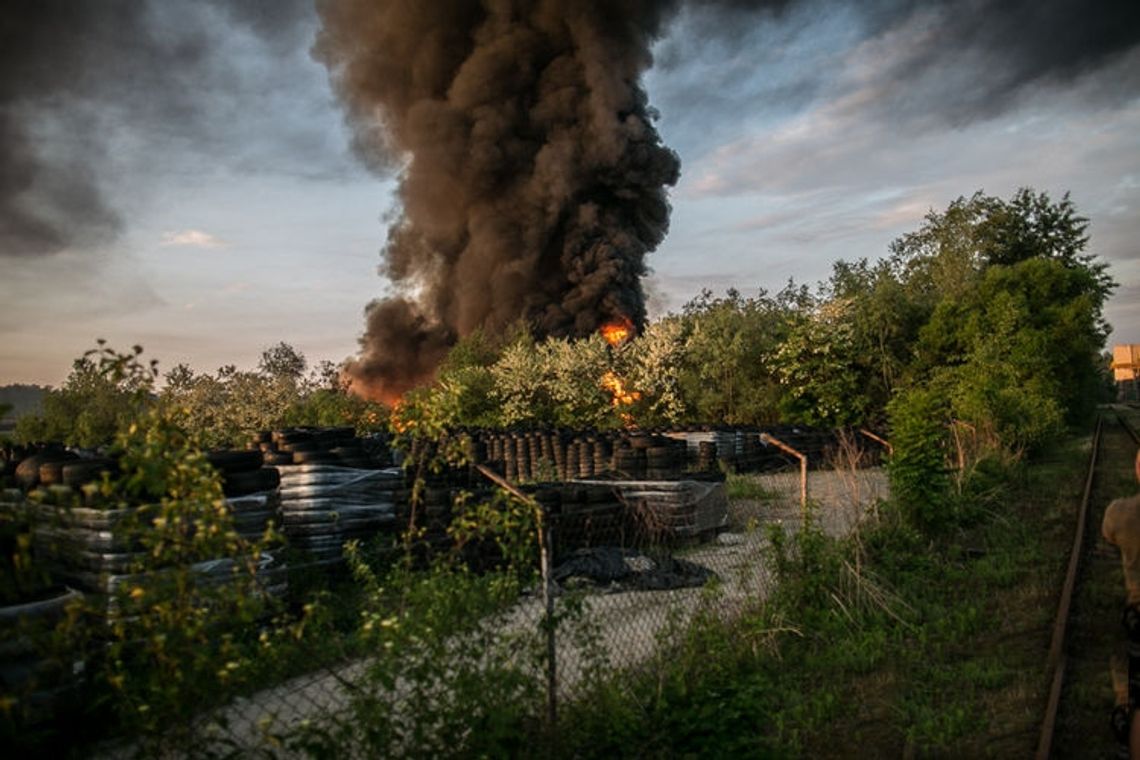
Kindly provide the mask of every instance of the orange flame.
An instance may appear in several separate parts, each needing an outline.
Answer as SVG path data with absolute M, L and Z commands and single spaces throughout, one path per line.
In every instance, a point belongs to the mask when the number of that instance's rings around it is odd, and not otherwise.
M 633 324 L 626 318 L 623 317 L 618 320 L 607 323 L 600 328 L 600 332 L 603 337 L 610 346 L 616 347 L 626 341 L 633 334 Z
M 642 395 L 639 391 L 626 389 L 624 382 L 613 371 L 606 371 L 600 381 L 603 388 L 610 392 L 612 406 L 618 410 L 624 424 L 629 428 L 635 424 L 631 413 L 620 411 L 621 407 L 632 405 L 641 399 Z
M 414 419 L 405 418 L 406 411 L 401 400 L 397 400 L 392 404 L 389 419 L 389 424 L 392 431 L 398 434 L 403 434 L 414 430 L 416 424 Z

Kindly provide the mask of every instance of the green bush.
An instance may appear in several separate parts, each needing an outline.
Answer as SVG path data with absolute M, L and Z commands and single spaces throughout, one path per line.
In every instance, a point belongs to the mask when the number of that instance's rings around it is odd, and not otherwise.
M 953 519 L 946 459 L 947 401 L 935 391 L 925 388 L 912 388 L 897 395 L 888 406 L 893 451 L 889 457 L 888 468 L 893 502 L 910 524 L 924 531 L 936 530 L 945 526 Z

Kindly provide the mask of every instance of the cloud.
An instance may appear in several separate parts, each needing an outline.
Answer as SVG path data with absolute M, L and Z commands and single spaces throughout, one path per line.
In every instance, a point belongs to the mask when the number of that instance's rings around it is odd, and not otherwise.
M 351 171 L 338 121 L 329 107 L 324 71 L 307 54 L 317 23 L 311 0 L 205 0 L 195 3 L 170 3 L 163 0 L 108 0 L 77 4 L 68 0 L 21 0 L 6 7 L 0 29 L 0 259 L 41 257 L 115 241 L 127 228 L 130 195 L 146 195 L 160 177 L 173 170 L 192 171 L 201 166 L 336 179 Z
M 218 248 L 225 247 L 227 243 L 213 235 L 196 229 L 189 229 L 180 231 L 169 231 L 162 234 L 161 246 L 177 246 L 207 248 Z

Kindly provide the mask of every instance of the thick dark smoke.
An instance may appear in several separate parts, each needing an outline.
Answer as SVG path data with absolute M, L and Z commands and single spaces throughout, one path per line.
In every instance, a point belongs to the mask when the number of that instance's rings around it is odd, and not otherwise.
M 865 91 L 891 126 L 963 123 L 1013 109 L 1026 93 L 1069 84 L 1115 65 L 1120 78 L 1093 90 L 1096 97 L 1130 100 L 1140 91 L 1140 67 L 1119 66 L 1140 42 L 1140 4 L 1129 0 L 548 0 L 316 0 L 321 28 L 314 53 L 327 67 L 349 115 L 357 152 L 376 171 L 399 173 L 402 212 L 390 229 L 383 259 L 394 295 L 371 305 L 361 353 L 351 368 L 372 391 L 395 395 L 431 375 L 450 344 L 479 326 L 495 332 L 522 318 L 547 335 L 584 335 L 617 316 L 643 324 L 646 257 L 662 240 L 668 225 L 667 189 L 678 179 L 678 158 L 661 142 L 641 79 L 652 63 L 651 48 L 681 8 L 685 18 L 662 51 L 663 63 L 680 68 L 710 42 L 741 52 L 722 81 L 713 76 L 668 105 L 670 118 L 690 124 L 774 107 L 771 98 L 811 98 L 814 86 L 839 72 L 810 72 L 753 103 L 738 84 L 780 59 L 779 49 L 753 52 L 755 25 L 786 20 L 838 13 L 857 20 L 863 42 L 888 42 L 892 67 Z M 315 19 L 312 0 L 8 0 L 0 11 L 0 261 L 92 246 L 113 238 L 124 224 L 108 193 L 116 181 L 116 127 L 156 135 L 148 166 L 191 144 L 212 160 L 209 146 L 280 140 L 285 126 L 255 121 L 261 97 L 286 87 L 293 72 L 271 81 L 262 69 L 228 59 L 234 35 L 257 40 L 262 61 L 307 47 Z M 313 166 L 307 147 L 291 160 Z M 264 150 L 242 167 L 256 170 Z
M 641 280 L 646 273 L 645 256 L 664 239 L 670 214 L 665 190 L 678 180 L 679 158 L 661 144 L 640 78 L 651 62 L 650 46 L 660 33 L 672 4 L 631 0 L 548 0 L 544 2 L 376 2 L 372 0 L 333 0 L 317 3 L 323 26 L 314 51 L 328 66 L 350 113 L 359 151 L 376 167 L 403 161 L 399 192 L 403 215 L 389 228 L 384 270 L 399 294 L 371 304 L 361 354 L 349 371 L 371 395 L 391 398 L 429 377 L 454 339 L 481 327 L 494 333 L 523 318 L 540 334 L 575 337 L 592 333 L 607 321 L 626 318 L 641 327 L 646 316 Z
M 278 46 L 306 44 L 296 33 L 313 21 L 310 0 L 223 0 L 178 4 L 155 0 L 7 0 L 0 11 L 0 259 L 50 254 L 72 246 L 92 246 L 113 238 L 123 225 L 118 212 L 107 199 L 106 189 L 114 180 L 111 157 L 115 129 L 125 124 L 193 141 L 215 130 L 212 105 L 224 90 L 251 89 L 237 72 L 228 71 L 216 59 L 222 37 L 233 28 L 247 29 L 271 50 Z
M 666 189 L 678 180 L 679 159 L 661 143 L 641 80 L 652 61 L 651 50 L 681 2 L 640 0 L 473 0 L 416 3 L 397 0 L 317 0 L 322 25 L 314 55 L 327 65 L 354 129 L 356 150 L 374 170 L 399 172 L 402 213 L 389 230 L 382 270 L 394 285 L 394 294 L 369 305 L 361 353 L 348 367 L 359 388 L 389 399 L 430 377 L 453 341 L 479 327 L 495 332 L 522 318 L 544 335 L 581 336 L 616 318 L 627 317 L 640 329 L 646 316 L 642 286 L 646 257 L 663 239 L 669 222 Z M 1140 30 L 1136 3 L 1089 4 L 1075 0 L 988 0 L 924 3 L 913 0 L 871 0 L 857 7 L 869 39 L 918 27 L 925 38 L 892 76 L 888 108 L 902 110 L 917 103 L 955 122 L 1001 111 L 1021 89 L 1043 82 L 1064 82 L 1106 64 L 1136 45 Z M 689 0 L 687 28 L 698 37 L 720 37 L 720 44 L 741 44 L 760 11 L 778 19 L 792 7 L 828 14 L 844 4 L 839 0 Z M 934 93 L 939 70 L 966 58 L 988 67 L 987 75 L 962 92 Z

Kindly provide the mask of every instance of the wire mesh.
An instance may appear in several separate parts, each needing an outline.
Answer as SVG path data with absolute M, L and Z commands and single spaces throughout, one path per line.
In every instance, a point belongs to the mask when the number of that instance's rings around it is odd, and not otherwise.
M 513 446 L 515 462 L 499 471 L 516 482 L 527 505 L 541 511 L 552 562 L 546 579 L 532 577 L 520 592 L 495 604 L 451 604 L 451 624 L 436 630 L 422 623 L 415 636 L 380 638 L 362 634 L 378 607 L 359 601 L 376 590 L 328 552 L 291 554 L 287 607 L 295 626 L 299 607 L 316 586 L 335 615 L 341 605 L 344 619 L 311 640 L 298 633 L 285 661 L 254 662 L 263 671 L 256 684 L 217 705 L 194 705 L 174 744 L 153 743 L 153 737 L 121 738 L 93 746 L 89 754 L 98 757 L 152 756 L 157 745 L 172 756 L 230 756 L 305 757 L 334 752 L 341 757 L 373 757 L 380 751 L 408 754 L 487 751 L 478 732 L 490 732 L 500 717 L 527 742 L 552 742 L 561 726 L 550 725 L 547 707 L 552 697 L 564 715 L 602 686 L 632 690 L 664 668 L 690 626 L 710 619 L 729 620 L 763 601 L 773 581 L 766 559 L 771 524 L 795 531 L 808 516 L 830 534 L 844 534 L 888 492 L 884 473 L 856 453 L 831 453 L 831 470 L 817 453 L 807 477 L 808 507 L 802 503 L 801 474 L 795 461 L 757 449 L 759 439 L 733 437 L 734 458 L 720 465 L 752 470 L 722 478 L 709 474 L 711 445 L 729 447 L 727 434 L 699 434 L 672 446 L 643 446 L 645 461 L 630 448 L 606 449 L 599 441 L 569 441 L 555 462 L 556 447 L 542 439 L 501 436 L 484 445 L 489 456 Z M 369 501 L 359 487 L 374 481 L 386 515 L 373 567 L 391 567 L 402 556 L 412 558 L 417 571 L 427 571 L 432 560 L 455 550 L 456 537 L 447 527 L 469 504 L 489 497 L 493 487 L 469 469 L 438 474 L 423 484 L 398 483 L 394 472 L 361 477 L 309 467 L 339 489 L 351 484 L 352 506 Z M 493 539 L 462 547 L 464 575 L 444 576 L 462 584 L 495 571 L 504 554 Z M 318 483 L 293 483 L 285 477 L 283 507 L 294 497 L 326 498 L 300 490 Z M 292 630 L 278 621 L 260 621 L 263 634 L 286 635 Z M 554 597 L 552 620 L 541 591 L 547 582 Z M 414 539 L 402 544 L 397 530 L 414 527 Z M 546 646 L 553 631 L 554 679 Z M 694 456 L 669 460 L 682 447 Z M 375 617 L 376 626 L 389 625 L 393 618 Z M 523 472 L 517 462 L 528 457 L 532 463 Z M 579 477 L 558 477 L 573 469 Z M 537 547 L 540 536 L 526 537 Z

